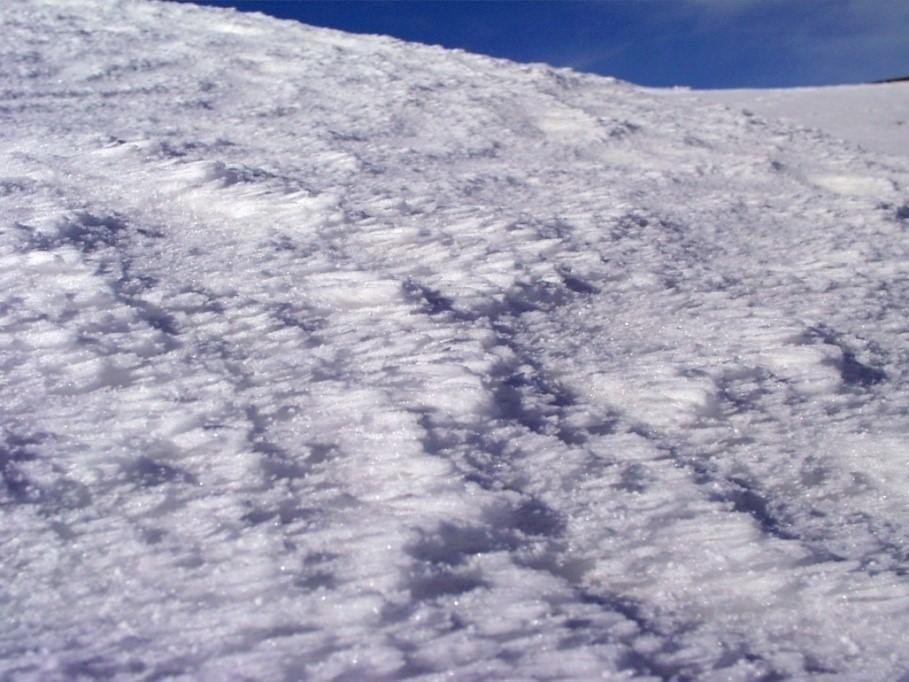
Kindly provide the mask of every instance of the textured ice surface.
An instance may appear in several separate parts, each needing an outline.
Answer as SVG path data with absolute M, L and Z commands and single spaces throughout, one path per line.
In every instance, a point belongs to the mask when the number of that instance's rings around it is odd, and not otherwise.
M 28 0 L 0 10 L 0 510 L 0 677 L 7 679 L 436 679 L 446 672 L 458 679 L 899 679 L 909 671 L 909 514 L 908 163 L 896 157 L 876 157 L 819 132 L 696 101 L 689 93 L 656 93 L 607 79 L 186 5 L 127 2 Z

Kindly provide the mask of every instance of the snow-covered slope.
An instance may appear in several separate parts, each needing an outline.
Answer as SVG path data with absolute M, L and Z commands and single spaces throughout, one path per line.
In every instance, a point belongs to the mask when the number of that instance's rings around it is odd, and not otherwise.
M 456 679 L 898 679 L 909 671 L 909 547 L 909 346 L 907 248 L 909 161 L 866 154 L 819 133 L 605 79 L 186 5 L 133 2 L 28 0 L 0 9 L 0 384 L 2 525 L 0 529 L 0 677 L 7 679 L 437 679 L 448 672 Z
M 722 90 L 700 91 L 693 93 L 703 101 L 745 108 L 765 117 L 784 119 L 796 124 L 819 129 L 874 152 L 891 155 L 909 156 L 909 81 L 882 84 L 760 90 Z

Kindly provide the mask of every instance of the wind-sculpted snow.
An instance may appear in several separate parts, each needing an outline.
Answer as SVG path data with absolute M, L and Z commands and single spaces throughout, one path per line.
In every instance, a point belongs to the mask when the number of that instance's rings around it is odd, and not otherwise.
M 17 680 L 92 679 L 487 679 L 899 679 L 909 672 L 909 546 L 907 165 L 897 158 L 876 158 L 812 131 L 606 79 L 186 5 L 81 1 L 13 3 L 0 12 L 0 364 L 2 368 L 0 677 Z

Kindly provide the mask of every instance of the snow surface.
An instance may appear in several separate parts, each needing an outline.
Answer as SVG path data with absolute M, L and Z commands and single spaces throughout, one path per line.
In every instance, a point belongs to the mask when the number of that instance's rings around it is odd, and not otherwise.
M 2 6 L 0 39 L 0 467 L 0 678 L 14 680 L 113 679 L 693 679 L 900 679 L 909 673 L 909 409 L 908 158 L 873 156 L 822 132 L 699 102 L 691 93 L 658 94 L 613 80 L 189 5 L 131 2 L 31 0 Z
M 722 103 L 739 108 L 744 107 L 765 117 L 786 119 L 794 123 L 823 130 L 846 141 L 858 144 L 871 151 L 892 155 L 909 156 L 909 82 L 882 83 L 884 84 L 762 90 L 714 90 L 697 92 L 696 96 L 705 102 Z

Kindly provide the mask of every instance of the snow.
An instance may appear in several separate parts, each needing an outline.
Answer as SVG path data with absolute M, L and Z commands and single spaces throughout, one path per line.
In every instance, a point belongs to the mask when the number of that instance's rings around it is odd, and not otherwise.
M 3 8 L 0 44 L 0 415 L 2 419 L 0 677 L 11 679 L 725 679 L 897 679 L 907 674 L 909 484 L 906 243 L 909 159 L 863 150 L 823 129 L 703 102 L 702 93 L 647 90 L 610 79 L 176 3 L 30 0 Z M 853 99 L 903 97 L 897 85 L 849 89 Z
M 703 101 L 752 111 L 764 117 L 787 120 L 801 126 L 822 130 L 843 140 L 879 154 L 909 156 L 909 89 L 906 82 L 876 84 L 872 86 L 860 85 L 753 90 L 723 90 L 701 91 L 694 94 Z

